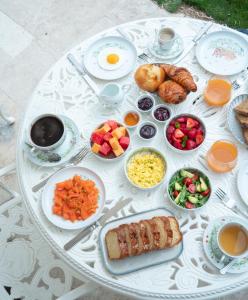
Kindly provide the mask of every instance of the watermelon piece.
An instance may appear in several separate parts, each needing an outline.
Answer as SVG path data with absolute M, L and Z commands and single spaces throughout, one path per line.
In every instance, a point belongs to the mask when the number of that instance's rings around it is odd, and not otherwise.
M 106 123 L 111 127 L 111 130 L 113 130 L 117 128 L 118 127 L 118 123 L 116 121 L 112 120 L 108 120 Z
M 107 132 L 103 137 L 104 141 L 108 142 L 113 136 L 112 135 L 110 132 Z
M 130 138 L 128 137 L 122 137 L 119 139 L 119 143 L 124 150 L 128 148 L 130 142 Z
M 97 144 L 102 145 L 104 141 L 103 137 L 104 135 L 98 132 L 93 132 L 91 136 L 91 141 Z
M 112 150 L 110 146 L 107 142 L 104 142 L 101 146 L 100 151 L 99 151 L 102 155 L 107 156 L 109 155 Z

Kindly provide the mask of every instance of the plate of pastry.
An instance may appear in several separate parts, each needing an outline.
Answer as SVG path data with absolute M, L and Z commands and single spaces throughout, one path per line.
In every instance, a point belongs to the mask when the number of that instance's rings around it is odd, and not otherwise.
M 161 64 L 155 63 L 153 64 L 146 64 L 139 66 L 135 73 L 134 77 L 137 85 L 143 90 L 151 93 L 156 92 L 162 101 L 169 104 L 179 104 L 185 100 L 190 92 L 197 92 L 197 86 L 189 70 L 185 68 L 176 66 L 169 64 Z
M 248 94 L 243 94 L 234 98 L 230 104 L 228 109 L 227 118 L 228 127 L 234 136 L 240 143 L 244 145 L 248 145 Z
M 172 213 L 164 208 L 159 208 L 157 209 L 151 210 L 135 214 L 109 222 L 101 229 L 99 239 L 104 265 L 109 272 L 116 275 L 122 275 L 152 266 L 167 262 L 176 258 L 182 253 L 183 247 L 182 234 L 177 220 Z
M 133 69 L 135 65 L 137 57 L 137 52 L 135 46 L 131 42 L 124 38 L 116 36 L 107 36 L 109 37 L 104 37 L 92 43 L 86 51 L 84 57 L 83 62 L 86 69 L 90 74 L 99 79 L 106 80 L 113 80 L 121 78 L 125 76 L 130 73 Z

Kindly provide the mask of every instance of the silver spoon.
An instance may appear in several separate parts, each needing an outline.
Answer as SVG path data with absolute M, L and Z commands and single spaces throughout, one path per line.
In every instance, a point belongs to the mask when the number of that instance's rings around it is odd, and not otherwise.
M 6 116 L 0 108 L 0 116 L 7 124 L 9 126 L 13 125 L 15 122 L 15 118 L 14 118 L 10 116 Z
M 59 154 L 52 152 L 48 151 L 43 153 L 45 154 L 45 155 L 49 163 L 50 162 L 57 162 L 61 160 L 61 156 Z M 33 147 L 30 149 L 31 150 L 29 151 L 33 153 L 38 151 L 38 150 L 27 142 L 25 142 L 27 145 Z
M 220 268 L 220 272 L 222 275 L 227 274 L 225 273 L 229 271 L 228 270 L 239 260 L 235 258 L 236 259 L 232 259 L 226 266 L 221 269 Z

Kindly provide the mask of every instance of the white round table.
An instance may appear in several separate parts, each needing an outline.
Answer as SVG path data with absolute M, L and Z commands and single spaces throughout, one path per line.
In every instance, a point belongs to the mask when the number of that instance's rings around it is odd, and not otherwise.
M 17 170 L 20 185 L 28 211 L 32 219 L 46 239 L 57 253 L 73 268 L 84 276 L 106 287 L 127 295 L 134 296 L 144 299 L 206 299 L 224 296 L 244 288 L 248 285 L 248 273 L 220 275 L 218 270 L 210 263 L 204 254 L 202 240 L 204 230 L 210 221 L 220 216 L 232 215 L 231 211 L 227 209 L 214 196 L 207 207 L 195 213 L 183 213 L 171 206 L 165 192 L 165 184 L 153 191 L 147 192 L 142 192 L 132 188 L 124 177 L 123 158 L 115 163 L 106 163 L 90 155 L 80 164 L 96 171 L 104 181 L 107 193 L 107 207 L 111 207 L 121 199 L 132 197 L 131 205 L 123 209 L 117 216 L 123 216 L 148 209 L 164 206 L 175 213 L 180 223 L 184 238 L 184 250 L 180 257 L 173 261 L 122 276 L 112 276 L 104 267 L 98 245 L 98 227 L 87 241 L 78 244 L 68 252 L 63 251 L 63 245 L 79 231 L 68 231 L 57 228 L 48 221 L 42 212 L 40 202 L 41 192 L 33 193 L 31 187 L 56 169 L 54 168 L 42 168 L 31 163 L 23 149 L 25 130 L 30 121 L 37 115 L 47 112 L 63 114 L 73 119 L 81 131 L 84 138 L 88 139 L 93 129 L 100 123 L 110 117 L 121 121 L 122 117 L 118 111 L 106 113 L 102 108 L 97 98 L 83 79 L 78 74 L 64 56 L 48 71 L 35 90 L 31 98 L 18 139 L 17 154 Z M 173 113 L 190 112 L 200 116 L 205 122 L 207 126 L 207 139 L 201 149 L 191 156 L 176 154 L 167 147 L 164 140 L 162 126 L 159 133 L 151 144 L 164 152 L 168 163 L 167 179 L 176 169 L 186 166 L 193 166 L 201 169 L 211 178 L 213 189 L 220 187 L 237 200 L 238 207 L 244 208 L 236 187 L 236 173 L 241 162 L 246 158 L 248 153 L 246 148 L 239 145 L 239 159 L 238 166 L 230 173 L 221 175 L 215 174 L 207 169 L 204 159 L 207 150 L 214 141 L 221 138 L 234 140 L 226 125 L 226 115 L 227 107 L 219 108 L 208 108 L 202 99 L 193 104 L 193 100 L 201 93 L 208 79 L 211 75 L 199 66 L 192 51 L 179 65 L 187 68 L 198 77 L 198 92 L 190 94 L 185 102 L 172 108 Z M 184 39 L 185 48 L 192 38 L 206 22 L 187 18 L 146 19 L 120 25 L 137 47 L 145 48 L 156 26 L 160 23 L 173 27 Z M 141 92 L 134 83 L 133 74 L 117 81 L 121 83 L 132 83 L 132 88 L 119 110 L 123 112 L 133 107 L 132 103 Z M 70 51 L 76 58 L 81 59 L 88 45 L 100 37 L 108 35 L 119 35 L 113 27 L 83 42 Z M 132 148 L 145 144 L 137 138 L 137 133 L 132 132 Z M 214 24 L 209 31 L 230 30 L 226 27 Z M 94 79 L 99 89 L 105 82 Z M 243 92 L 242 87 L 233 94 L 239 94 Z

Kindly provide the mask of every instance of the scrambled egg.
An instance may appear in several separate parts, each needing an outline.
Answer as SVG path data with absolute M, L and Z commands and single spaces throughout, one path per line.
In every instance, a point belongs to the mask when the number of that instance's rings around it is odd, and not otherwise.
M 127 173 L 130 180 L 135 184 L 140 187 L 145 188 L 149 188 L 154 186 L 158 184 L 163 178 L 165 174 L 165 165 L 164 161 L 161 156 L 155 153 L 149 152 L 145 152 L 141 153 L 136 153 L 129 161 L 127 167 Z

